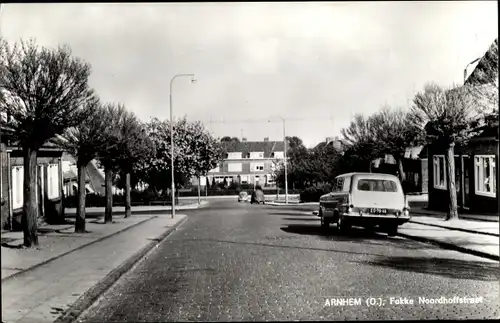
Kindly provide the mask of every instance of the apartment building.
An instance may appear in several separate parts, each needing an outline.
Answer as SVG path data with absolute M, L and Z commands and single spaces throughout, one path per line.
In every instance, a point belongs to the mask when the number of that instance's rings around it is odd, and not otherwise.
M 284 141 L 269 141 L 268 137 L 261 141 L 248 141 L 244 138 L 239 142 L 230 142 L 224 143 L 226 153 L 226 157 L 219 166 L 211 170 L 205 178 L 201 178 L 201 185 L 206 185 L 207 179 L 210 186 L 215 180 L 215 183 L 222 183 L 225 179 L 229 186 L 233 182 L 244 184 L 259 185 L 263 187 L 271 187 L 275 186 L 272 175 L 277 164 L 284 160 Z M 192 183 L 197 185 L 196 178 Z

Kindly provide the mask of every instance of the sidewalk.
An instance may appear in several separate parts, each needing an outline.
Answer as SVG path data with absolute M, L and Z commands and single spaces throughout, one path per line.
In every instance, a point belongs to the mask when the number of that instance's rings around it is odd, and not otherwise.
M 398 230 L 398 235 L 411 239 L 423 242 L 435 244 L 444 248 L 458 251 L 494 260 L 500 260 L 499 255 L 499 237 L 494 235 L 487 235 L 479 233 L 470 233 L 444 227 L 431 226 L 428 224 L 422 224 L 411 221 L 400 226 Z M 462 225 L 459 220 L 455 220 L 456 225 Z
M 134 214 L 147 213 L 161 213 L 171 210 L 171 206 L 153 205 L 149 206 L 132 206 L 131 209 Z M 208 201 L 203 201 L 203 196 L 199 206 L 197 201 L 195 202 L 182 205 L 176 205 L 176 210 L 185 210 L 196 209 L 207 205 Z M 105 214 L 105 207 L 86 207 L 86 215 L 92 216 Z M 125 214 L 125 206 L 113 206 L 113 214 L 120 215 Z M 65 217 L 74 217 L 76 214 L 76 208 L 65 208 Z
M 2 256 L 1 262 L 2 270 L 2 322 L 52 322 L 68 309 L 80 311 L 91 305 L 94 300 L 136 262 L 186 219 L 186 215 L 176 214 L 175 219 L 171 219 L 169 213 L 155 215 L 149 214 L 134 214 L 129 218 L 115 218 L 112 224 L 103 224 L 102 219 L 88 221 L 86 228 L 89 232 L 84 234 L 75 234 L 73 225 L 42 227 L 47 232 L 39 236 L 39 249 L 21 249 L 14 247 L 22 243 L 22 233 L 12 232 L 2 235 L 2 240 L 10 238 L 9 247 L 1 246 Z M 70 307 L 76 301 L 77 306 Z

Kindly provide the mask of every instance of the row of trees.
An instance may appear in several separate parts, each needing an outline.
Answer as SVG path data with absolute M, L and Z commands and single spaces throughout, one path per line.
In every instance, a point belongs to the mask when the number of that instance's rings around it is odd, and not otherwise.
M 39 47 L 34 40 L 9 45 L 5 40 L 0 39 L 0 113 L 7 115 L 6 123 L 2 117 L 2 129 L 8 132 L 11 140 L 21 147 L 24 153 L 24 178 L 22 227 L 24 234 L 24 246 L 29 247 L 38 245 L 37 229 L 36 178 L 37 156 L 40 149 L 48 142 L 53 142 L 73 155 L 77 161 L 78 175 L 78 205 L 75 232 L 85 232 L 85 168 L 93 159 L 97 159 L 105 174 L 106 197 L 105 222 L 112 222 L 112 184 L 117 181 L 124 183 L 126 199 L 126 218 L 131 214 L 130 190 L 140 181 L 146 183 L 151 189 L 160 194 L 171 186 L 170 163 L 172 157 L 170 151 L 170 138 L 174 135 L 174 165 L 177 186 L 194 176 L 204 175 L 218 164 L 223 155 L 218 140 L 212 137 L 200 122 L 190 122 L 185 118 L 175 122 L 171 134 L 169 121 L 161 121 L 155 118 L 143 123 L 121 103 L 102 103 L 96 93 L 88 84 L 91 68 L 90 64 L 74 56 L 68 46 L 61 46 L 56 49 Z
M 449 211 L 446 219 L 458 218 L 455 183 L 454 150 L 456 145 L 466 145 L 471 138 L 481 133 L 488 126 L 498 126 L 498 86 L 493 79 L 485 84 L 471 84 L 446 88 L 433 84 L 428 84 L 422 92 L 417 93 L 413 100 L 413 105 L 409 110 L 395 109 L 385 106 L 379 111 L 368 117 L 356 113 L 348 127 L 341 130 L 344 147 L 342 151 L 337 150 L 331 145 L 319 145 L 313 149 L 306 149 L 299 140 L 294 139 L 298 145 L 291 143 L 288 152 L 289 183 L 299 188 L 305 188 L 318 183 L 329 183 L 339 174 L 355 171 L 370 171 L 373 160 L 389 154 L 395 158 L 401 183 L 405 181 L 405 172 L 403 168 L 403 160 L 407 148 L 428 144 L 436 145 L 445 151 L 447 182 L 450 198 Z M 283 183 L 284 175 L 282 166 L 276 172 L 277 181 Z

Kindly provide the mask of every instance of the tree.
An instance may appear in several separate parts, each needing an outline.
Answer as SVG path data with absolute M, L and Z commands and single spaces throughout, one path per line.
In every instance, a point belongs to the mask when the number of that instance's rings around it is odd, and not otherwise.
M 223 157 L 223 150 L 216 138 L 212 137 L 200 122 L 188 122 L 186 117 L 174 123 L 174 157 L 175 183 L 177 187 L 192 177 L 205 174 L 219 164 Z M 146 127 L 146 132 L 151 139 L 155 147 L 155 153 L 145 160 L 141 165 L 141 170 L 144 181 L 150 185 L 156 192 L 169 190 L 171 183 L 171 170 L 170 127 L 168 121 L 161 121 L 155 118 L 149 121 Z
M 307 149 L 303 144 L 301 138 L 295 137 L 286 137 L 288 145 L 287 146 L 287 165 L 288 181 L 292 186 L 297 185 L 297 187 L 302 187 L 307 180 L 307 169 L 306 165 L 309 158 L 309 153 Z M 275 166 L 272 176 L 278 186 L 284 185 L 285 180 L 284 171 L 284 160 L 276 159 L 273 162 Z
M 239 138 L 235 137 L 225 136 L 220 139 L 221 144 L 222 143 L 229 143 L 236 142 L 236 143 L 240 142 Z
M 86 191 L 85 174 L 86 168 L 91 161 L 96 158 L 99 151 L 109 147 L 106 136 L 104 134 L 111 121 L 106 119 L 106 115 L 99 103 L 96 101 L 85 107 L 84 111 L 87 117 L 79 124 L 66 130 L 63 134 L 56 139 L 57 145 L 76 158 L 77 166 L 78 188 L 78 195 L 77 214 L 75 224 L 75 232 L 80 233 L 85 233 L 85 205 Z
M 402 184 L 405 180 L 405 175 L 403 167 L 403 161 L 405 152 L 408 147 L 416 146 L 422 144 L 425 138 L 422 129 L 412 122 L 412 115 L 400 109 L 392 110 L 388 107 L 384 107 L 381 111 L 376 113 L 370 117 L 370 122 L 373 128 L 375 139 L 379 146 L 379 151 L 383 154 L 391 154 L 397 162 L 399 177 Z
M 125 111 L 121 116 L 119 135 L 119 149 L 114 152 L 114 156 L 119 172 L 121 178 L 125 179 L 125 219 L 131 215 L 131 174 L 136 172 L 139 164 L 149 156 L 154 154 L 154 145 L 147 135 L 145 127 L 133 113 Z
M 303 142 L 299 137 L 295 136 L 288 136 L 286 137 L 285 137 L 287 141 L 287 152 L 290 150 L 294 150 L 300 147 L 304 147 Z
M 41 48 L 32 40 L 11 46 L 5 41 L 0 38 L 0 109 L 11 117 L 7 126 L 13 130 L 14 138 L 23 149 L 24 157 L 24 179 L 22 224 L 24 236 L 24 247 L 38 246 L 37 227 L 36 178 L 37 155 L 40 148 L 49 140 L 62 133 L 68 128 L 79 124 L 86 117 L 82 112 L 82 106 L 89 105 L 97 99 L 92 89 L 88 85 L 88 79 L 91 72 L 91 66 L 82 60 L 72 56 L 69 46 L 62 46 L 55 49 Z
M 348 128 L 344 128 L 340 131 L 344 138 L 344 141 L 349 151 L 350 156 L 362 162 L 369 167 L 368 169 L 371 173 L 371 164 L 374 159 L 380 157 L 382 154 L 382 149 L 380 143 L 377 142 L 374 127 L 370 118 L 366 118 L 360 114 L 356 114 L 353 121 L 350 124 Z
M 104 132 L 103 130 L 103 135 L 106 139 L 107 145 L 100 148 L 98 152 L 98 159 L 100 166 L 104 168 L 105 176 L 105 202 L 106 200 L 104 222 L 108 223 L 112 222 L 113 188 L 113 183 L 119 170 L 121 159 L 119 155 L 123 153 L 124 147 L 124 141 L 122 135 L 122 130 L 127 119 L 127 112 L 123 104 L 107 103 L 104 107 L 103 114 L 109 123 Z
M 435 84 L 428 84 L 423 91 L 417 94 L 414 99 L 414 106 L 412 107 L 413 121 L 416 125 L 424 128 L 428 140 L 446 151 L 445 157 L 446 167 L 447 188 L 449 193 L 449 211 L 446 218 L 448 220 L 458 218 L 455 179 L 454 149 L 456 145 L 466 145 L 471 138 L 479 134 L 484 123 L 484 116 L 493 109 L 492 101 L 498 102 L 498 99 L 492 100 L 495 96 L 490 97 L 481 95 L 481 91 L 470 85 L 445 89 Z M 498 90 L 495 95 L 498 96 Z

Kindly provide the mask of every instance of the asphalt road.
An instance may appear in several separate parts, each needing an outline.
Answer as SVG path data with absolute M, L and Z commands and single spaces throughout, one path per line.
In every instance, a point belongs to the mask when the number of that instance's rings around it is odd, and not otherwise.
M 498 318 L 500 314 L 499 305 L 499 263 L 397 237 L 393 238 L 355 228 L 348 235 L 341 235 L 334 227 L 326 233 L 320 229 L 318 218 L 310 214 L 311 207 L 277 207 L 245 204 L 227 201 L 210 201 L 210 206 L 204 209 L 184 212 L 188 214 L 188 221 L 175 232 L 146 259 L 125 275 L 87 311 L 78 320 L 85 322 L 195 321 L 240 320 L 334 320 L 449 319 Z M 483 297 L 479 304 L 421 304 L 419 297 L 436 298 L 447 297 Z M 361 305 L 331 306 L 326 300 L 358 297 Z M 395 304 L 399 297 L 413 300 L 414 304 Z M 368 306 L 366 302 L 372 296 L 376 305 Z

